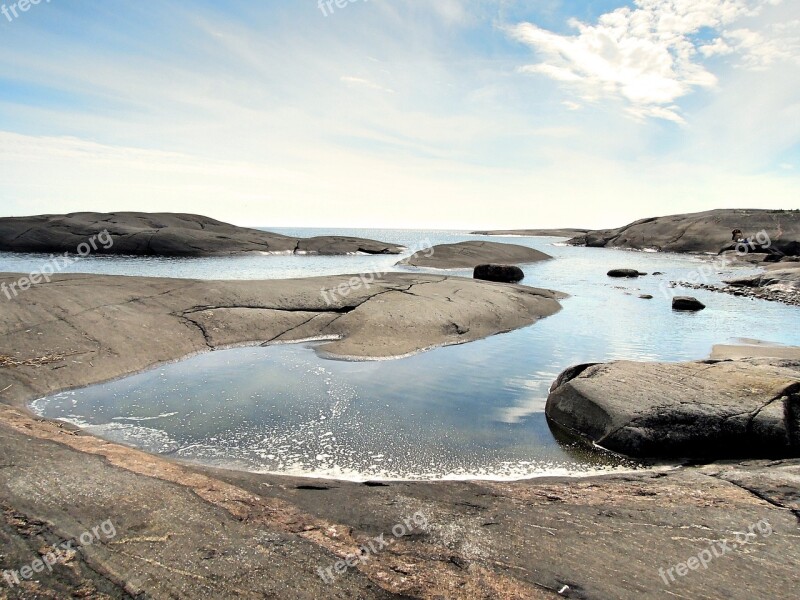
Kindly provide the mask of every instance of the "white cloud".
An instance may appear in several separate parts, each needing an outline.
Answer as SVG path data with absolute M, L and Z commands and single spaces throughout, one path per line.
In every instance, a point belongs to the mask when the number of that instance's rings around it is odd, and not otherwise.
M 389 93 L 394 93 L 394 90 L 385 87 L 370 80 L 363 78 L 352 76 L 342 76 L 339 80 L 351 86 L 362 87 L 375 90 L 382 91 Z
M 697 88 L 710 88 L 716 85 L 718 78 L 699 62 L 700 58 L 738 53 L 744 66 L 765 66 L 781 60 L 796 58 L 798 51 L 798 27 L 779 26 L 785 30 L 777 37 L 778 27 L 774 26 L 765 34 L 745 28 L 730 29 L 741 18 L 757 16 L 765 6 L 778 4 L 782 0 L 635 0 L 636 8 L 624 7 L 602 15 L 594 25 L 574 20 L 569 24 L 578 31 L 576 35 L 563 35 L 546 30 L 532 23 L 521 23 L 509 29 L 511 36 L 534 49 L 543 59 L 541 63 L 520 67 L 520 72 L 545 75 L 570 87 L 584 100 L 595 101 L 601 98 L 618 98 L 628 104 L 627 112 L 636 118 L 653 117 L 681 123 L 685 122 L 677 102 Z M 698 41 L 698 35 L 705 29 L 716 31 L 719 36 L 709 43 Z

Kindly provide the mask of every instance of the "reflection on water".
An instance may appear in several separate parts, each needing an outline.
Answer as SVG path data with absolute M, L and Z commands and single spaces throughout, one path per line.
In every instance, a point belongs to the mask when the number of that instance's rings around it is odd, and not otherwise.
M 696 257 L 565 247 L 548 238 L 517 238 L 505 241 L 532 246 L 558 258 L 526 267 L 526 284 L 569 292 L 561 312 L 527 328 L 466 345 L 440 349 L 400 360 L 362 363 L 322 360 L 304 346 L 236 349 L 205 355 L 122 380 L 37 401 L 33 408 L 44 416 L 72 420 L 101 436 L 181 458 L 260 471 L 353 478 L 514 478 L 547 474 L 582 473 L 633 466 L 618 458 L 558 442 L 548 427 L 543 412 L 549 386 L 562 370 L 573 364 L 621 359 L 678 361 L 704 358 L 713 345 L 746 337 L 799 346 L 798 308 L 699 290 L 690 292 L 709 307 L 697 314 L 674 313 L 659 287 L 663 282 L 685 278 L 708 260 Z M 239 278 L 301 276 L 389 269 L 398 257 L 248 257 L 190 260 L 96 259 L 80 268 L 126 274 L 163 275 L 175 268 L 182 277 Z M 425 239 L 438 243 L 476 238 L 450 232 L 345 232 L 413 246 Z M 607 270 L 620 266 L 661 275 L 621 281 L 606 277 Z M 715 280 L 752 271 L 747 267 L 716 274 Z M 9 255 L 0 256 L 0 270 L 8 270 Z M 30 259 L 14 265 L 35 268 Z M 286 232 L 315 236 L 319 231 Z M 640 294 L 653 294 L 653 300 L 639 299 Z
M 521 386 L 512 378 L 498 389 L 496 377 L 503 368 L 487 369 L 467 346 L 455 347 L 396 361 L 358 362 L 320 360 L 310 349 L 300 346 L 242 348 L 211 353 L 118 381 L 40 400 L 32 406 L 42 416 L 65 418 L 103 437 L 176 457 L 251 470 L 347 478 L 517 478 L 535 474 L 564 474 L 636 466 L 602 452 L 589 452 L 570 443 L 558 443 L 550 433 L 540 406 L 534 411 L 508 417 L 519 394 L 538 393 L 533 386 Z M 463 368 L 486 371 L 465 384 Z

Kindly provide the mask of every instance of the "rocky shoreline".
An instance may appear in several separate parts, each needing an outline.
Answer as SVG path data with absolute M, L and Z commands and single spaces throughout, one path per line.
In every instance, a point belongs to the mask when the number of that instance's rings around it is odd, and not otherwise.
M 112 379 L 196 353 L 240 345 L 325 339 L 319 351 L 334 357 L 391 357 L 466 342 L 537 322 L 560 309 L 558 292 L 444 276 L 396 273 L 367 283 L 351 275 L 284 281 L 205 281 L 63 274 L 30 289 L 0 313 L 0 571 L 12 574 L 0 583 L 0 598 L 258 598 L 595 599 L 780 597 L 792 586 L 800 560 L 800 459 L 771 456 L 763 460 L 673 461 L 659 468 L 581 478 L 542 478 L 524 481 L 354 482 L 312 480 L 207 468 L 152 455 L 94 437 L 65 424 L 36 418 L 24 407 L 41 395 Z M 13 574 L 43 558 L 60 542 L 77 541 L 104 521 L 113 524 L 115 537 L 72 550 L 62 562 L 28 577 Z M 639 365 L 635 374 L 609 377 L 607 386 L 620 403 L 619 389 L 637 406 L 643 383 L 663 381 L 658 365 Z M 691 561 L 705 549 L 724 540 L 734 548 L 705 569 L 694 569 Z M 712 382 L 723 398 L 734 381 L 727 370 L 739 367 L 717 362 L 721 372 Z M 767 430 L 783 417 L 794 428 L 793 404 L 781 414 L 756 411 Z M 791 379 L 762 347 L 758 358 L 780 382 Z M 714 365 L 700 363 L 678 383 L 688 390 Z M 553 388 L 575 387 L 588 369 L 564 373 Z M 635 416 L 602 435 L 641 431 Z M 735 379 L 736 384 L 760 386 L 747 367 Z M 769 525 L 769 535 L 745 536 L 763 522 Z M 5 273 L 0 282 L 12 282 L 20 276 Z M 769 401 L 753 392 L 755 407 Z

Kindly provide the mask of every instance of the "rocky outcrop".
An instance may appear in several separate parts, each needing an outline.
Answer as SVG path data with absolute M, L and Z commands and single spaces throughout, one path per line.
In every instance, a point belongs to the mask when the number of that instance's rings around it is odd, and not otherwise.
M 755 275 L 727 280 L 725 283 L 731 286 L 741 288 L 759 288 L 774 291 L 793 291 L 800 292 L 800 264 L 785 262 L 767 266 L 765 272 Z
M 94 238 L 94 242 L 90 247 L 92 253 L 103 254 L 149 256 L 210 256 L 250 252 L 340 255 L 357 253 L 376 254 L 399 254 L 404 249 L 397 245 L 359 238 L 330 236 L 301 239 L 253 229 L 239 227 L 202 216 L 186 214 L 121 212 L 117 213 L 79 213 L 6 218 L 0 219 L 0 250 L 20 252 L 65 253 L 77 253 L 79 246 Z
M 42 394 L 98 382 L 194 352 L 257 340 L 298 340 L 314 333 L 348 336 L 363 355 L 390 354 L 398 332 L 418 345 L 434 338 L 458 344 L 459 332 L 446 321 L 455 316 L 462 332 L 465 318 L 486 334 L 511 320 L 525 323 L 553 301 L 549 293 L 449 277 L 392 275 L 368 288 L 355 288 L 359 278 L 334 277 L 287 282 L 204 282 L 97 276 L 64 276 L 25 292 L 27 301 L 4 303 L 0 315 L 0 355 L 16 355 L 18 360 L 0 362 L 0 572 L 16 572 L 40 559 L 47 549 L 110 521 L 116 535 L 69 554 L 68 560 L 0 592 L 0 597 L 19 598 L 358 598 L 368 600 L 447 597 L 456 600 L 591 598 L 638 600 L 676 596 L 752 600 L 754 588 L 762 597 L 781 598 L 794 588 L 800 557 L 798 539 L 800 460 L 752 461 L 575 478 L 551 477 L 520 481 L 361 482 L 306 479 L 201 467 L 99 439 L 68 425 L 31 416 L 22 405 Z M 683 577 L 668 570 L 712 544 L 735 539 L 753 523 L 770 524 L 744 551 L 730 553 L 706 570 Z M 392 528 L 417 515 L 413 534 L 395 538 Z M 325 570 L 347 562 L 351 565 L 329 576 Z M 490 315 L 499 304 L 502 322 Z M 582 374 L 576 369 L 562 384 Z M 341 287 L 350 294 L 329 295 Z M 332 301 L 321 300 L 321 287 Z
M 508 265 L 485 264 L 474 267 L 473 279 L 497 282 L 508 283 L 518 283 L 524 279 L 524 272 L 518 266 Z
M 480 241 L 469 241 L 454 244 L 438 245 L 432 248 L 418 252 L 410 257 L 399 262 L 398 265 L 407 265 L 421 267 L 445 269 L 473 269 L 480 264 L 493 263 L 514 265 L 536 263 L 553 257 L 535 249 L 520 245 Z
M 741 229 L 747 237 L 755 238 L 759 232 L 765 231 L 776 248 L 792 248 L 791 241 L 800 240 L 800 211 L 729 209 L 722 209 L 698 213 L 675 215 L 643 219 L 617 229 L 595 230 L 569 240 L 569 244 L 599 247 L 637 249 L 654 249 L 667 252 L 717 253 L 730 245 L 733 229 Z
M 677 364 L 624 362 L 590 365 L 574 368 L 555 382 L 547 401 L 546 410 L 548 418 L 554 425 L 612 451 L 635 457 L 707 459 L 735 457 L 743 458 L 800 456 L 800 364 L 796 360 L 746 359 L 739 361 L 708 361 Z
M 12 384 L 11 394 L 30 388 L 43 395 L 52 391 L 114 378 L 201 351 L 245 344 L 269 344 L 311 339 L 324 339 L 317 351 L 331 356 L 367 359 L 401 356 L 440 346 L 467 342 L 531 324 L 560 310 L 557 293 L 520 286 L 501 286 L 465 278 L 394 273 L 367 283 L 359 277 L 339 276 L 291 280 L 249 281 L 204 281 L 141 277 L 58 275 L 9 299 L 0 293 L 0 357 L 8 357 L 15 369 L 0 369 L 0 390 Z M 35 363 L 43 353 L 54 358 L 45 369 Z M 20 276 L 0 275 L 0 284 L 10 284 Z

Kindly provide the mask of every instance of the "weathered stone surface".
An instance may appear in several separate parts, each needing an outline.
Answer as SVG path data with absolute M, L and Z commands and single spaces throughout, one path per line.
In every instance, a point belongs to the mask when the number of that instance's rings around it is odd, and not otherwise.
M 777 288 L 786 289 L 791 288 L 800 291 L 800 265 L 782 262 L 775 265 L 768 265 L 764 273 L 750 276 L 732 279 L 725 282 L 729 285 L 736 287 L 744 287 L 773 289 Z
M 76 537 L 109 519 L 117 536 L 77 552 L 69 563 L 39 574 L 7 593 L 9 598 L 131 598 L 357 598 L 372 599 L 445 597 L 460 600 L 591 598 L 638 600 L 679 596 L 751 600 L 755 594 L 783 598 L 793 587 L 800 561 L 797 526 L 800 461 L 734 463 L 586 478 L 546 478 L 515 482 L 362 483 L 312 480 L 197 467 L 101 440 L 64 424 L 34 418 L 20 406 L 43 393 L 94 383 L 203 349 L 267 338 L 296 339 L 321 330 L 330 317 L 387 312 L 385 320 L 363 323 L 362 351 L 383 351 L 381 329 L 392 316 L 408 329 L 426 329 L 451 317 L 435 299 L 446 293 L 453 301 L 467 289 L 471 300 L 455 310 L 486 314 L 473 291 L 517 289 L 456 278 L 399 276 L 329 305 L 319 300 L 321 285 L 330 290 L 348 278 L 281 282 L 203 282 L 83 276 L 69 276 L 26 292 L 26 302 L 4 304 L 0 316 L 0 352 L 20 357 L 45 357 L 57 351 L 87 351 L 37 366 L 0 367 L 0 570 L 17 570 L 40 557 L 41 548 Z M 769 522 L 775 533 L 714 563 L 713 568 L 669 581 L 658 574 L 688 559 L 715 540 L 730 539 L 761 519 Z M 329 582 L 318 574 L 383 534 L 392 543 Z M 412 535 L 394 540 L 391 528 L 419 512 L 427 522 Z M 426 318 L 412 315 L 420 306 L 431 310 Z M 508 302 L 527 304 L 524 297 L 513 295 Z M 502 304 L 501 296 L 491 295 L 484 300 Z M 345 329 L 356 336 L 357 319 Z M 321 315 L 328 307 L 342 313 Z
M 98 243 L 92 252 L 100 254 L 162 256 L 199 256 L 220 255 L 244 252 L 337 254 L 363 253 L 376 254 L 399 254 L 403 249 L 397 245 L 358 238 L 327 236 L 305 239 L 299 239 L 269 232 L 235 226 L 202 216 L 189 214 L 120 212 L 116 213 L 80 213 L 7 218 L 0 218 L 0 250 L 22 252 L 75 253 L 79 245 L 106 230 L 114 244 Z
M 437 346 L 467 342 L 531 324 L 560 310 L 557 293 L 523 286 L 501 286 L 465 278 L 396 273 L 366 285 L 357 277 L 339 276 L 279 281 L 208 281 L 85 275 L 58 275 L 49 283 L 38 284 L 11 301 L 0 295 L 0 354 L 23 360 L 34 358 L 41 352 L 70 356 L 43 369 L 32 365 L 0 371 L 0 390 L 12 383 L 10 395 L 30 386 L 43 395 L 56 389 L 85 385 L 93 381 L 110 379 L 205 350 L 241 344 L 272 343 L 324 338 L 328 339 L 317 351 L 338 357 L 381 358 L 405 355 Z M 18 276 L 0 274 L 0 283 L 14 281 Z
M 593 247 L 644 249 L 655 249 L 672 252 L 694 252 L 717 253 L 723 248 L 730 246 L 734 229 L 741 229 L 747 237 L 753 238 L 762 231 L 766 231 L 776 248 L 792 249 L 791 242 L 800 239 L 800 211 L 732 209 L 721 209 L 698 213 L 684 214 L 643 219 L 617 229 L 595 230 L 571 239 L 568 243 Z
M 507 283 L 517 283 L 524 279 L 524 272 L 518 266 L 509 265 L 483 264 L 475 267 L 473 277 L 480 280 Z
M 481 241 L 469 241 L 453 244 L 439 245 L 432 248 L 418 252 L 397 264 L 421 267 L 445 269 L 473 269 L 480 264 L 493 263 L 516 265 L 534 263 L 553 258 L 540 251 L 520 245 Z
M 686 296 L 677 296 L 672 299 L 672 306 L 673 310 L 680 311 L 696 312 L 704 310 L 707 307 L 701 302 L 694 297 Z
M 548 418 L 557 425 L 610 450 L 635 457 L 721 458 L 727 457 L 800 456 L 800 362 L 774 359 L 750 359 L 724 362 L 659 363 L 613 362 L 574 370 L 569 377 L 561 377 L 548 398 L 546 409 Z

